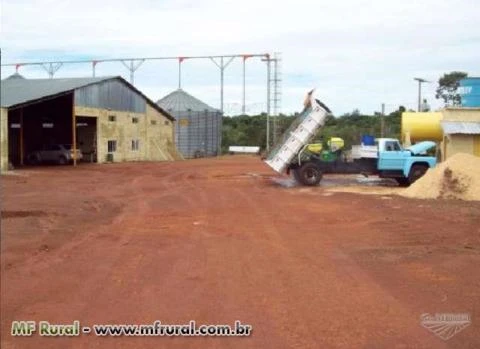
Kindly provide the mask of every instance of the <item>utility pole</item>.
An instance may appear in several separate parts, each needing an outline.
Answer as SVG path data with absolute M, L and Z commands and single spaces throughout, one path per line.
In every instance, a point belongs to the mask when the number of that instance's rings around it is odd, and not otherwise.
M 418 106 L 417 111 L 420 112 L 421 110 L 421 87 L 422 83 L 428 82 L 430 82 L 422 78 L 414 78 L 415 81 L 418 81 Z
M 385 105 L 386 104 L 382 103 L 381 110 L 381 137 L 383 138 L 385 135 Z

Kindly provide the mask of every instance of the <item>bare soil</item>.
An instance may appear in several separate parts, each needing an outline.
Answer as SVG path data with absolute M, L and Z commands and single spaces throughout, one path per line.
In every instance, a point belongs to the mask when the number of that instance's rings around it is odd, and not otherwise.
M 33 168 L 19 171 L 17 176 L 2 176 L 1 229 L 1 336 L 1 348 L 370 348 L 480 348 L 480 202 L 453 200 L 418 200 L 391 195 L 402 188 L 389 187 L 375 195 L 334 192 L 335 177 L 314 188 L 295 186 L 290 179 L 277 175 L 256 157 L 235 156 L 168 163 L 134 163 Z M 192 319 L 198 323 L 233 324 L 236 319 L 253 326 L 251 337 L 184 338 L 150 337 L 99 338 L 91 334 L 75 338 L 11 337 L 10 332 L 12 320 L 46 320 L 52 323 L 68 323 L 78 319 L 84 325 L 103 324 L 150 323 L 158 319 L 165 323 L 185 323 Z M 425 313 L 470 313 L 472 324 L 449 340 L 443 341 L 420 325 L 420 316 Z M 345 177 L 340 177 L 337 186 L 345 186 Z

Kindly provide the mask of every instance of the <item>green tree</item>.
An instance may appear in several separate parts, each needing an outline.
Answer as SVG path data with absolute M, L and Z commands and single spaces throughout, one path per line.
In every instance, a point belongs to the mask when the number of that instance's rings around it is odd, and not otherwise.
M 442 99 L 446 105 L 460 105 L 461 101 L 461 96 L 457 92 L 459 85 L 459 81 L 469 75 L 465 72 L 454 71 L 449 73 L 445 73 L 438 81 L 438 86 L 436 90 L 436 99 Z

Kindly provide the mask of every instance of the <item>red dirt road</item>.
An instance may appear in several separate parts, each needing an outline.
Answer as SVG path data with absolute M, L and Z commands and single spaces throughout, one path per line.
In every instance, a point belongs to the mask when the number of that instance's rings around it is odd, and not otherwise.
M 169 163 L 144 163 L 40 168 L 20 171 L 20 176 L 2 176 L 2 239 L 1 348 L 356 348 L 480 348 L 480 202 L 410 200 L 395 196 L 387 197 L 327 192 L 324 188 L 282 187 L 268 177 L 276 175 L 256 157 L 228 157 Z M 185 338 L 151 337 L 97 337 L 92 334 L 74 338 L 12 337 L 10 333 L 12 320 L 46 320 L 52 323 L 69 323 L 78 319 L 82 325 L 105 324 L 149 324 L 158 319 L 164 323 L 233 324 L 236 319 L 254 327 L 250 337 Z M 425 313 L 469 313 L 472 324 L 446 342 L 420 325 L 420 316 Z

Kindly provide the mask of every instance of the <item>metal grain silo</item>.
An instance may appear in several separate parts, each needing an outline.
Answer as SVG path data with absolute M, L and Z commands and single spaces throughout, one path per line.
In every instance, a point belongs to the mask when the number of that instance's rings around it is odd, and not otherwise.
M 222 113 L 218 110 L 210 106 L 189 94 L 182 89 L 178 89 L 164 97 L 157 102 L 158 105 L 169 112 L 176 118 L 175 137 L 177 148 L 185 158 L 194 158 L 220 155 L 221 150 L 222 122 Z

